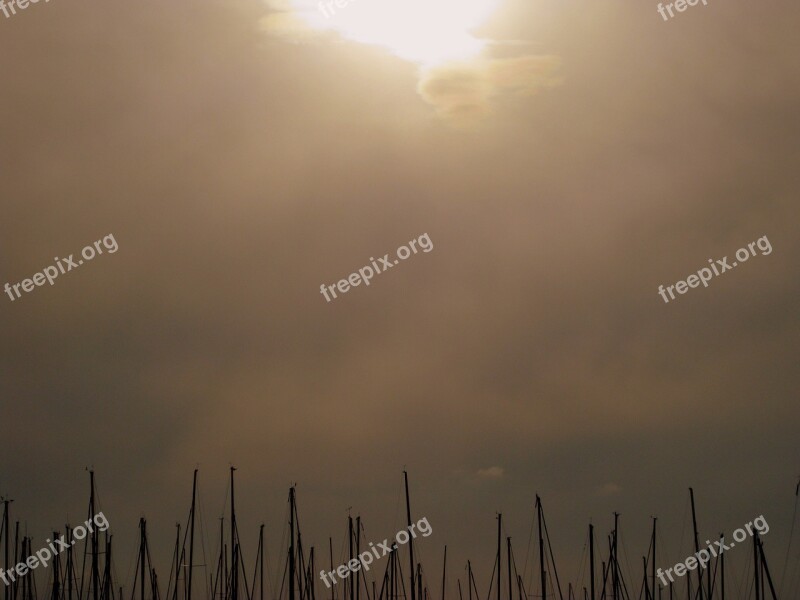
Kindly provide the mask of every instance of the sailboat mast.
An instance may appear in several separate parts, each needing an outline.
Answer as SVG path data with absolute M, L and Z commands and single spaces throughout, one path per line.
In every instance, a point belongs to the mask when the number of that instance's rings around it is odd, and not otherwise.
M 234 490 L 234 477 L 235 467 L 231 466 L 230 471 L 231 505 L 231 537 L 230 541 L 231 547 L 231 600 L 238 600 L 238 542 L 236 537 L 235 503 Z
M 595 569 L 594 546 L 594 527 L 590 522 L 589 529 L 589 535 L 590 557 L 590 586 L 591 594 L 590 596 L 591 600 L 596 600 L 595 591 Z
M 443 569 L 442 582 L 442 589 L 441 600 L 445 600 L 446 596 L 445 594 L 446 588 L 446 577 L 447 555 L 447 544 L 444 547 Z
M 725 568 L 724 552 L 720 556 L 720 580 L 721 600 L 725 600 Z M 720 532 L 720 543 L 724 542 L 724 534 Z
M 4 572 L 8 573 L 8 568 L 10 565 L 8 563 L 8 547 L 10 536 L 10 532 L 8 529 L 8 506 L 11 501 L 7 499 L 3 499 L 3 533 L 5 536 L 5 567 Z M 7 585 L 6 587 L 5 599 L 8 600 L 8 596 L 11 591 Z
M 500 590 L 501 568 L 501 543 L 502 521 L 502 514 L 498 512 L 498 518 L 497 516 L 498 524 L 497 549 L 497 575 L 496 596 L 496 600 L 500 600 L 501 588 Z
M 9 523 L 9 505 L 10 501 L 8 499 L 4 499 L 3 529 L 5 546 L 4 555 L 4 572 L 9 572 L 9 542 L 10 538 Z M 5 600 L 9 600 L 10 590 L 9 586 L 6 586 L 5 591 Z
M 612 594 L 613 600 L 619 600 L 619 578 L 618 547 L 618 520 L 619 514 L 615 512 L 614 515 L 613 551 L 613 561 L 610 560 L 612 571 Z
M 92 596 L 93 600 L 98 600 L 99 582 L 98 553 L 98 533 L 96 529 L 91 533 L 92 570 L 91 574 Z M 90 472 L 90 502 L 89 519 L 93 519 L 96 513 L 95 502 L 95 492 L 94 473 L 92 469 Z
M 508 586 L 508 600 L 513 600 L 512 587 L 512 578 L 511 565 L 512 555 L 511 542 L 511 538 L 509 535 L 507 538 L 507 564 Z
M 349 560 L 352 561 L 354 557 L 353 556 L 353 523 L 352 516 L 348 515 L 348 519 L 349 545 Z M 354 590 L 352 580 L 355 578 L 351 576 L 349 583 L 349 599 L 354 600 Z
M 415 565 L 413 549 L 413 538 L 409 537 L 408 547 L 409 545 L 409 556 L 411 600 L 416 600 L 415 582 L 415 578 L 414 574 L 415 570 Z M 407 515 L 407 524 L 409 528 L 409 533 L 411 530 L 411 514 L 409 493 L 408 478 L 407 471 L 403 471 L 404 476 L 406 503 Z
M 332 541 L 332 537 L 329 537 L 329 545 L 330 561 L 330 565 L 331 573 L 335 572 L 334 571 L 333 560 Z M 331 586 L 331 600 L 335 600 L 335 586 Z
M 542 510 L 540 498 L 537 493 L 536 498 L 537 520 L 538 526 L 539 548 L 540 570 L 541 598 L 545 600 L 547 599 L 545 566 L 544 551 L 544 542 L 542 532 Z
M 755 593 L 755 600 L 762 600 L 760 580 L 759 577 L 760 567 L 757 543 L 757 539 L 754 535 L 753 540 L 754 573 Z
M 693 488 L 689 488 L 690 493 L 692 516 L 694 536 L 695 550 L 696 554 L 699 554 L 699 541 L 698 536 L 696 515 Z M 702 567 L 698 565 L 697 571 L 698 575 L 698 588 L 699 600 L 703 600 L 703 586 Z
M 356 519 L 356 555 L 360 557 L 360 537 L 361 527 L 360 514 Z M 356 600 L 360 600 L 361 569 L 356 571 L 356 583 L 355 585 L 356 589 L 355 593 L 356 597 Z
M 188 577 L 186 584 L 186 590 L 187 600 L 192 600 L 192 591 L 193 557 L 194 540 L 195 520 L 196 494 L 197 477 L 198 471 L 196 468 L 193 475 L 192 500 L 190 514 L 190 543 L 189 554 Z M 177 590 L 177 576 L 176 578 L 176 592 Z
M 67 600 L 72 600 L 73 596 L 73 574 L 74 568 L 73 563 L 72 540 L 72 529 L 67 525 L 65 525 L 66 539 L 68 545 L 66 563 L 67 589 Z M 119 600 L 122 600 L 121 596 Z
M 146 522 L 144 518 L 140 518 L 140 545 L 139 552 L 140 574 L 140 600 L 145 600 L 145 534 Z
M 289 560 L 289 600 L 294 600 L 294 583 L 295 571 L 294 554 L 295 550 L 294 511 L 294 487 L 290 487 L 290 537 Z
M 60 557 L 57 553 L 54 558 L 53 569 L 53 583 L 52 592 L 51 596 L 52 600 L 60 600 L 60 582 L 59 578 L 60 572 Z M 54 531 L 53 534 L 53 540 L 58 539 L 58 532 Z
M 656 592 L 656 540 L 657 530 L 656 528 L 657 518 L 653 517 L 652 544 L 653 551 L 652 552 L 652 563 L 651 567 L 652 581 L 652 596 L 653 600 L 655 600 Z
M 261 524 L 260 528 L 259 539 L 260 572 L 260 600 L 263 600 L 264 590 L 264 524 Z

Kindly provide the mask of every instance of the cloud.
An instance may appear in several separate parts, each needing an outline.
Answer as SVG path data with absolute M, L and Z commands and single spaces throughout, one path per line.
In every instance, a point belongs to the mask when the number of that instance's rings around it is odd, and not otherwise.
M 476 474 L 479 479 L 500 479 L 504 477 L 504 468 L 496 466 L 494 466 L 484 469 L 479 469 Z
M 437 115 L 450 125 L 459 128 L 470 128 L 492 114 L 492 100 L 503 94 L 529 96 L 559 84 L 562 78 L 557 74 L 561 60 L 555 55 L 524 54 L 519 56 L 454 60 L 421 66 L 416 90 L 424 101 L 435 109 Z M 368 43 L 351 36 L 346 28 L 339 30 L 340 21 L 323 18 L 313 2 L 289 2 L 285 0 L 268 0 L 267 5 L 272 11 L 261 20 L 261 27 L 266 33 L 289 42 L 322 43 L 330 42 L 337 35 L 358 43 Z M 503 47 L 506 53 L 512 48 L 528 46 L 529 42 L 514 40 L 481 40 L 482 44 L 497 48 Z M 382 45 L 374 39 L 371 45 Z M 424 41 L 416 39 L 416 43 L 424 45 Z
M 615 483 L 611 482 L 603 485 L 598 488 L 597 495 L 606 497 L 616 495 L 622 491 L 622 487 Z
M 556 73 L 561 63 L 557 57 L 549 55 L 530 55 L 510 58 L 488 59 L 473 62 L 451 63 L 429 68 L 423 70 L 417 89 L 421 97 L 436 109 L 436 113 L 453 125 L 459 127 L 471 127 L 492 113 L 491 100 L 503 92 L 529 97 L 542 89 L 550 88 L 560 83 L 561 79 Z

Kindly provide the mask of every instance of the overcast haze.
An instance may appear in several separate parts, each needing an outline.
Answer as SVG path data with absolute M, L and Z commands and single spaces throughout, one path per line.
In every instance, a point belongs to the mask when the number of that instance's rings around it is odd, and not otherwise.
M 800 47 L 798 3 L 708 0 L 664 22 L 649 1 L 501 0 L 476 32 L 487 43 L 479 59 L 426 64 L 302 20 L 315 4 L 195 0 L 120 2 L 53 0 L 0 19 L 0 149 L 2 188 L 0 284 L 16 283 L 111 233 L 120 246 L 14 301 L 2 294 L 0 490 L 38 545 L 54 529 L 86 517 L 89 466 L 96 471 L 102 507 L 120 541 L 117 571 L 127 587 L 138 516 L 147 515 L 160 577 L 166 586 L 175 522 L 187 519 L 193 470 L 198 464 L 209 553 L 224 504 L 229 464 L 237 467 L 237 507 L 247 561 L 254 560 L 258 522 L 265 522 L 275 570 L 289 486 L 296 482 L 305 544 L 320 547 L 345 540 L 347 508 L 362 515 L 368 540 L 382 541 L 403 525 L 402 470 L 409 470 L 414 518 L 428 517 L 434 533 L 419 543 L 429 583 L 438 596 L 442 547 L 447 543 L 454 579 L 470 557 L 483 591 L 490 578 L 499 510 L 519 556 L 524 558 L 536 493 L 541 494 L 563 579 L 575 580 L 590 517 L 603 540 L 619 511 L 634 573 L 647 549 L 651 514 L 662 523 L 667 567 L 687 555 L 687 487 L 695 486 L 702 539 L 733 530 L 762 513 L 773 527 L 763 540 L 775 574 L 783 565 L 800 463 L 798 272 Z M 773 248 L 665 305 L 657 291 L 766 235 Z M 433 246 L 328 303 L 319 286 L 335 282 L 427 232 Z M 370 1 L 356 0 L 333 20 Z

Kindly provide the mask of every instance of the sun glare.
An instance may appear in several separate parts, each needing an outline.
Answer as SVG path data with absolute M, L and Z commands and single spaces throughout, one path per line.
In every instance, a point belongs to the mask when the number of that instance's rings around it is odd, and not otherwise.
M 425 65 L 434 65 L 450 60 L 468 59 L 477 56 L 485 46 L 486 42 L 474 36 L 471 31 L 481 24 L 492 14 L 500 0 L 337 0 L 293 0 L 293 4 L 309 25 L 317 29 L 328 29 L 336 32 L 344 38 L 361 43 L 382 46 L 403 59 Z

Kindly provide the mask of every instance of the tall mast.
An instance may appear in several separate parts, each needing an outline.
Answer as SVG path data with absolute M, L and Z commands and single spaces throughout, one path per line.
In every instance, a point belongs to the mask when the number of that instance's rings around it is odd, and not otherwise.
M 112 537 L 108 533 L 107 529 L 105 534 L 106 538 L 106 552 L 104 574 L 103 596 L 105 600 L 112 600 L 113 592 L 113 587 L 111 566 L 112 552 Z
M 446 596 L 445 594 L 446 590 L 446 576 L 447 554 L 447 544 L 444 547 L 443 569 L 442 582 L 442 589 L 441 600 L 445 600 Z
M 295 551 L 295 537 L 294 506 L 294 496 L 295 492 L 294 487 L 290 487 L 290 537 L 289 560 L 289 600 L 294 600 L 295 596 L 294 589 L 295 567 L 295 559 L 294 555 Z
M 762 588 L 763 586 L 763 580 L 765 579 L 769 586 L 770 592 L 773 600 L 777 600 L 777 596 L 769 570 L 763 547 L 763 543 L 758 532 L 756 532 L 755 536 L 758 546 L 760 555 L 760 559 L 763 570 L 762 575 Z M 762 597 L 765 595 L 762 591 Z
M 98 600 L 99 582 L 98 553 L 98 533 L 96 529 L 91 532 L 91 547 L 92 557 L 91 574 L 92 596 L 93 600 Z M 90 502 L 89 519 L 93 519 L 96 513 L 95 502 L 95 493 L 94 472 L 90 469 Z
M 590 522 L 589 529 L 590 560 L 590 586 L 591 594 L 590 596 L 591 600 L 596 600 L 595 591 L 595 570 L 594 547 L 594 529 L 592 524 Z
M 501 588 L 500 590 L 501 568 L 501 542 L 502 520 L 502 514 L 498 512 L 498 518 L 497 516 L 498 524 L 497 549 L 497 575 L 496 596 L 496 600 L 500 600 Z
M 53 569 L 53 584 L 51 596 L 52 600 L 60 600 L 60 582 L 59 578 L 60 572 L 60 555 L 56 554 L 54 558 Z M 58 539 L 58 532 L 54 531 L 53 534 L 53 540 Z
M 536 498 L 537 519 L 539 543 L 540 573 L 541 595 L 542 600 L 546 600 L 547 596 L 546 585 L 546 578 L 544 552 L 544 542 L 542 532 L 542 510 L 540 498 L 537 493 Z
M 235 504 L 234 491 L 234 477 L 235 467 L 231 466 L 230 471 L 231 505 L 231 570 L 231 600 L 238 600 L 238 542 L 236 538 Z
M 348 534 L 349 546 L 348 544 L 349 552 L 349 560 L 353 560 L 353 523 L 352 516 L 348 515 Z M 352 582 L 355 577 L 351 575 L 349 583 L 349 599 L 354 600 L 354 587 Z
M 189 554 L 188 577 L 186 584 L 186 590 L 187 600 L 192 600 L 192 585 L 193 563 L 194 532 L 195 528 L 196 487 L 198 471 L 196 468 L 193 475 L 192 500 L 190 514 L 190 543 Z M 176 592 L 177 590 L 177 570 L 176 572 Z
M 356 519 L 356 555 L 360 557 L 360 535 L 361 529 L 360 514 Z M 360 568 L 356 573 L 356 600 L 360 600 L 360 592 L 361 572 Z M 365 580 L 366 583 L 366 577 Z
M 332 537 L 329 537 L 329 544 L 330 562 L 330 566 L 331 572 L 334 572 L 333 560 L 332 541 Z M 335 600 L 335 586 L 331 586 L 331 600 Z
M 724 567 L 725 563 L 724 558 L 724 552 L 720 556 L 720 580 L 721 600 L 725 600 L 725 571 Z M 720 543 L 724 543 L 724 534 L 720 532 Z
M 4 560 L 4 572 L 9 572 L 9 542 L 10 538 L 9 531 L 9 505 L 10 501 L 8 499 L 4 499 L 3 531 L 5 543 Z M 9 600 L 10 590 L 9 586 L 6 586 L 5 591 L 5 600 Z
M 314 575 L 315 571 L 314 564 L 315 563 L 314 556 L 314 548 L 312 545 L 310 549 L 309 561 L 309 565 L 307 581 L 308 591 L 307 597 L 311 600 L 315 600 L 315 579 Z M 366 584 L 366 577 L 365 579 L 365 586 Z
M 180 523 L 176 523 L 176 539 L 174 551 L 174 559 L 172 568 L 175 574 L 174 585 L 172 600 L 178 600 L 179 575 L 181 566 L 182 551 L 180 541 Z
M 73 573 L 74 571 L 72 545 L 72 529 L 67 525 L 65 525 L 66 537 L 66 541 L 68 545 L 66 563 L 67 593 L 67 600 L 72 600 L 73 594 Z M 119 600 L 123 600 L 121 596 Z
M 652 598 L 655 600 L 656 592 L 656 537 L 657 533 L 656 526 L 657 518 L 653 517 L 652 544 L 652 563 L 651 567 L 652 577 Z
M 610 559 L 612 571 L 612 588 L 613 600 L 619 600 L 619 571 L 618 556 L 617 552 L 618 548 L 618 520 L 619 514 L 615 512 L 614 515 L 613 551 L 613 562 Z
M 260 527 L 259 538 L 259 545 L 260 567 L 260 600 L 263 600 L 264 588 L 264 524 L 262 523 Z
M 144 518 L 140 518 L 140 545 L 139 552 L 140 574 L 140 600 L 145 600 L 145 560 L 146 556 L 145 551 L 145 540 L 146 522 Z
M 14 565 L 18 564 L 19 538 L 19 521 L 15 521 L 15 526 L 14 549 Z M 18 588 L 18 582 L 15 581 L 13 584 L 13 595 L 12 593 L 13 600 L 16 600 L 17 596 Z
M 513 600 L 512 587 L 512 583 L 511 562 L 512 558 L 511 541 L 510 535 L 507 539 L 507 562 L 508 584 L 508 600 Z
M 757 539 L 754 535 L 753 540 L 754 573 L 755 593 L 755 600 L 762 600 L 760 580 L 759 578 L 760 566 L 758 552 Z
M 410 576 L 411 600 L 416 600 L 414 570 L 415 572 L 415 565 L 413 549 L 413 540 L 409 535 L 409 558 Z M 409 493 L 408 478 L 407 471 L 403 471 L 404 476 L 407 516 L 407 524 L 409 528 L 409 532 L 410 534 L 411 523 L 411 514 Z
M 694 536 L 695 550 L 696 554 L 699 554 L 699 544 L 697 526 L 694 497 L 693 488 L 689 488 L 690 493 L 692 516 Z M 698 565 L 697 571 L 698 573 L 698 588 L 699 600 L 703 600 L 703 589 L 702 570 L 702 566 Z M 691 576 L 687 575 L 687 579 Z

